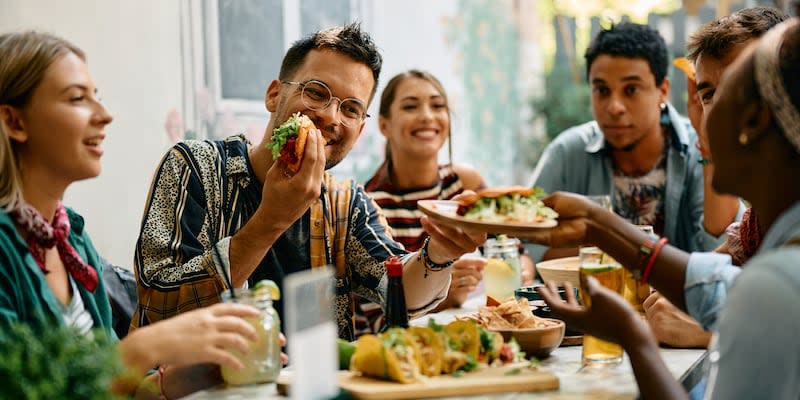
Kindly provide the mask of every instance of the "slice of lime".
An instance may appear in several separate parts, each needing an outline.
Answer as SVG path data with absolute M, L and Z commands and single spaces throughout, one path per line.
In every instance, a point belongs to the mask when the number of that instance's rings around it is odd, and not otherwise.
M 594 265 L 582 265 L 580 268 L 582 274 L 586 275 L 590 275 L 602 273 L 611 271 L 618 268 L 621 268 L 621 266 L 613 264 L 609 265 L 610 264 L 598 264 Z
M 350 362 L 353 355 L 356 349 L 356 345 L 354 343 L 337 338 L 336 342 L 337 342 L 338 353 L 339 369 L 342 370 L 348 370 L 350 366 Z
M 260 294 L 265 291 L 269 294 L 272 300 L 280 300 L 281 296 L 280 289 L 277 284 L 273 281 L 268 279 L 258 281 L 253 287 L 252 290 L 256 295 Z

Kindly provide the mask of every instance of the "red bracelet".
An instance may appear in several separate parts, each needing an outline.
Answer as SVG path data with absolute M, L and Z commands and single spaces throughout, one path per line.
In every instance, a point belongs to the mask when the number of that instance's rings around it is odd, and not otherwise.
M 656 259 L 660 252 L 663 247 L 667 244 L 668 240 L 666 237 L 662 237 L 655 245 L 651 253 L 646 266 L 642 274 L 640 281 L 642 283 L 647 283 Z
M 165 367 L 161 364 L 158 368 L 158 378 L 157 376 L 159 391 L 159 400 L 168 400 L 164 392 L 163 378 L 164 376 Z

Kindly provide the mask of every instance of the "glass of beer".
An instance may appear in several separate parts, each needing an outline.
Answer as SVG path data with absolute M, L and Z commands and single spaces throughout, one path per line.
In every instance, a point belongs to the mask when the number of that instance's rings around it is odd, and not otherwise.
M 582 277 L 592 276 L 603 286 L 621 295 L 623 291 L 623 269 L 621 265 L 597 247 L 584 247 L 579 250 L 580 268 L 580 273 Z M 582 366 L 586 367 L 605 366 L 618 366 L 622 360 L 623 350 L 620 345 L 605 341 L 588 335 L 584 335 L 582 351 Z M 581 287 L 580 291 L 582 304 L 587 308 L 591 308 L 591 298 L 585 288 Z
M 649 284 L 641 282 L 637 279 L 635 279 L 630 269 L 624 269 L 624 283 L 623 296 L 633 307 L 640 315 L 644 315 L 643 304 L 645 300 L 651 293 L 651 289 Z M 655 237 L 654 231 L 652 225 L 638 225 L 637 227 L 651 237 Z

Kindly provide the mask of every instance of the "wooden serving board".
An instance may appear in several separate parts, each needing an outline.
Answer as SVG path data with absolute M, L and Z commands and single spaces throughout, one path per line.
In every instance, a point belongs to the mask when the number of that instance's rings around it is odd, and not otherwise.
M 361 376 L 348 371 L 340 371 L 338 379 L 339 385 L 342 389 L 348 392 L 357 400 L 415 399 L 448 396 L 473 395 L 508 392 L 525 392 L 557 390 L 559 386 L 558 376 L 542 368 L 529 368 L 527 363 L 488 368 L 478 371 L 467 373 L 459 377 L 444 375 L 425 379 L 417 383 L 405 384 L 375 379 Z M 277 383 L 279 393 L 286 395 L 291 378 L 290 374 L 282 373 Z

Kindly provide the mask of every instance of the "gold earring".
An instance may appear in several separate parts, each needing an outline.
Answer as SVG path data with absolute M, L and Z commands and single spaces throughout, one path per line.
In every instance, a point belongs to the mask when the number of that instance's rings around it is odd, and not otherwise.
M 742 146 L 746 146 L 747 145 L 749 140 L 748 136 L 744 133 L 740 133 L 739 137 L 738 138 L 739 142 Z

